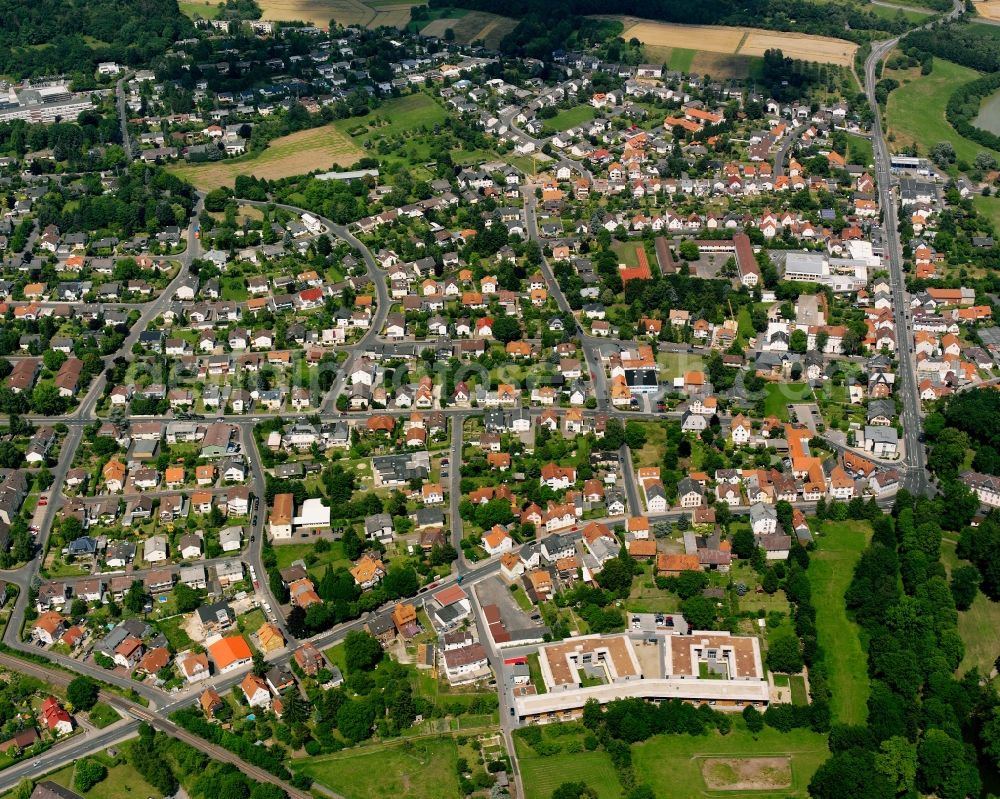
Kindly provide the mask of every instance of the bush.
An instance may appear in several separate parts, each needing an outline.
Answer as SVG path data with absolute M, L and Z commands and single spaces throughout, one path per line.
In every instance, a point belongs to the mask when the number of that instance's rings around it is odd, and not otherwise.
M 74 785 L 76 789 L 82 792 L 86 792 L 105 779 L 107 775 L 107 770 L 105 766 L 95 760 L 88 758 L 77 763 L 74 778 Z

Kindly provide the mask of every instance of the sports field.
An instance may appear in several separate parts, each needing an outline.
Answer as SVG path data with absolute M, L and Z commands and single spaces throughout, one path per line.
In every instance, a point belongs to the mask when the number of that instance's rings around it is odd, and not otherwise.
M 649 784 L 658 799 L 688 799 L 699 796 L 753 796 L 762 799 L 786 799 L 791 796 L 805 796 L 808 783 L 814 772 L 829 755 L 825 735 L 799 729 L 784 734 L 766 726 L 756 737 L 748 732 L 741 717 L 734 715 L 732 732 L 724 737 L 714 732 L 704 736 L 660 735 L 632 747 L 635 773 Z M 729 769 L 719 768 L 719 760 L 730 765 Z
M 857 45 L 842 39 L 804 34 L 718 26 L 680 25 L 625 16 L 621 17 L 605 17 L 619 20 L 625 26 L 621 37 L 627 40 L 635 38 L 649 47 L 691 49 L 692 42 L 698 44 L 698 51 L 729 55 L 762 56 L 767 49 L 779 48 L 788 57 L 847 66 L 852 64 Z
M 976 71 L 935 57 L 931 75 L 921 76 L 919 70 L 897 71 L 887 70 L 884 76 L 898 80 L 901 86 L 889 95 L 886 115 L 887 129 L 894 138 L 891 146 L 897 152 L 910 145 L 917 144 L 920 155 L 927 156 L 935 145 L 943 141 L 951 141 L 958 159 L 971 163 L 979 152 L 988 151 L 982 145 L 959 136 L 945 118 L 945 109 L 950 96 L 958 86 L 975 80 L 979 75 Z M 999 159 L 1000 152 L 989 151 Z
M 301 174 L 335 165 L 342 166 L 353 164 L 364 155 L 364 151 L 359 147 L 334 124 L 299 132 L 273 140 L 263 152 L 238 158 L 202 164 L 180 164 L 169 167 L 170 171 L 206 191 L 222 186 L 233 187 L 237 175 L 244 174 L 271 180 Z
M 870 537 L 870 525 L 863 522 L 828 522 L 824 523 L 807 572 L 812 589 L 819 643 L 829 677 L 834 721 L 846 724 L 863 724 L 866 718 L 869 689 L 866 655 L 860 639 L 858 625 L 848 617 L 844 596 L 853 576 L 853 569 Z

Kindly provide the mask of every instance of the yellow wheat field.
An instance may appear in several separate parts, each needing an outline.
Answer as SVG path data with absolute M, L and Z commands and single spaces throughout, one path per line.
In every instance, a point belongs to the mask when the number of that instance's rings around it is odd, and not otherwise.
M 857 45 L 847 41 L 830 37 L 747 28 L 689 25 L 660 22 L 632 17 L 610 17 L 622 21 L 624 28 L 622 37 L 627 40 L 635 38 L 644 44 L 656 47 L 677 47 L 700 51 L 733 55 L 760 56 L 768 49 L 780 49 L 786 56 L 799 59 L 848 66 L 852 64 Z M 1000 7 L 1000 0 L 988 0 L 997 3 Z

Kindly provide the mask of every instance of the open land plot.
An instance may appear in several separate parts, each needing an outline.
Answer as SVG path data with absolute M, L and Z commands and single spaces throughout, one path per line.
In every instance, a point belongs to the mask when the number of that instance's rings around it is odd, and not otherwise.
M 358 0 L 259 0 L 263 19 L 277 21 L 306 21 L 321 27 L 329 26 L 331 19 L 344 26 L 355 25 L 365 26 L 373 19 L 376 11 Z
M 958 629 L 965 647 L 965 653 L 958 670 L 959 674 L 964 674 L 974 667 L 978 668 L 981 675 L 988 676 L 994 667 L 994 662 L 1000 649 L 1000 603 L 991 600 L 980 592 L 969 609 L 958 613 Z M 955 541 L 945 538 L 942 542 L 942 558 L 950 578 L 952 570 L 967 563 L 957 558 Z
M 552 756 L 540 757 L 521 741 L 515 739 L 526 799 L 549 799 L 562 782 L 582 782 L 595 791 L 598 799 L 619 799 L 622 789 L 609 755 L 602 751 L 567 753 L 563 752 Z
M 807 573 L 812 587 L 817 617 L 818 642 L 823 651 L 832 695 L 833 720 L 846 724 L 863 724 L 867 714 L 867 701 L 870 690 L 865 652 L 859 633 L 859 626 L 848 616 L 844 595 L 852 579 L 854 568 L 871 535 L 870 524 L 853 522 L 825 522 L 822 527 L 817 550 L 813 555 Z
M 134 767 L 126 763 L 109 766 L 107 777 L 82 795 L 88 799 L 134 799 L 135 796 L 158 797 L 163 796 L 145 780 Z M 72 790 L 77 790 L 73 784 L 74 767 L 70 766 L 51 775 L 49 779 Z M 109 761 L 104 758 L 96 758 L 107 765 Z
M 398 135 L 410 132 L 423 126 L 430 127 L 445 120 L 446 111 L 427 94 L 417 93 L 388 101 L 366 117 L 341 120 L 332 124 L 340 131 L 350 135 L 359 128 L 375 127 L 357 135 L 355 143 L 357 147 L 365 137 L 380 135 Z
M 394 3 L 382 5 L 370 4 L 376 11 L 376 15 L 368 24 L 368 28 L 393 27 L 401 30 L 407 26 L 410 20 L 410 10 L 413 4 L 407 3 Z
M 848 162 L 854 164 L 862 166 L 868 166 L 874 162 L 873 149 L 871 140 L 865 137 L 850 134 L 846 134 L 848 142 Z
M 765 416 L 775 416 L 784 421 L 790 420 L 787 404 L 799 403 L 812 399 L 812 393 L 808 385 L 804 383 L 770 383 L 765 388 Z
M 897 152 L 907 146 L 916 144 L 920 154 L 926 156 L 937 143 L 947 140 L 953 144 L 958 159 L 971 163 L 979 152 L 988 151 L 1000 160 L 1000 152 L 989 150 L 982 145 L 960 136 L 945 118 L 945 110 L 951 94 L 962 85 L 977 79 L 980 75 L 975 71 L 942 59 L 934 59 L 932 73 L 922 77 L 917 70 L 899 71 L 887 70 L 884 76 L 896 79 L 902 85 L 889 95 L 886 114 L 887 128 L 892 138 L 892 149 Z
M 201 189 L 208 191 L 221 186 L 232 187 L 238 175 L 244 174 L 271 180 L 305 173 L 335 165 L 346 166 L 354 163 L 366 153 L 357 146 L 334 124 L 301 131 L 273 140 L 264 151 L 249 156 L 202 164 L 181 164 L 169 167 L 171 171 Z
M 973 203 L 976 211 L 987 218 L 993 223 L 994 227 L 1000 227 L 1000 198 L 994 197 L 974 196 Z
M 974 2 L 973 5 L 977 14 L 985 19 L 990 20 L 1000 21 L 1000 0 L 986 0 L 983 2 Z
M 577 126 L 594 119 L 597 110 L 592 105 L 578 105 L 573 108 L 559 111 L 556 115 L 550 119 L 545 120 L 545 126 L 555 131 L 564 131 Z
M 624 26 L 622 39 L 636 38 L 645 45 L 675 48 L 689 48 L 692 42 L 698 42 L 698 51 L 745 56 L 762 56 L 767 49 L 779 48 L 789 57 L 848 66 L 852 64 L 857 45 L 842 39 L 814 35 L 719 26 L 684 25 L 627 17 L 604 17 L 619 20 Z
M 891 7 L 888 5 L 881 5 L 870 4 L 866 9 L 884 19 L 895 20 L 901 15 L 907 22 L 914 23 L 919 23 L 926 20 L 936 12 L 930 10 L 926 11 L 918 11 L 914 9 L 895 7 Z
M 753 791 L 786 788 L 791 785 L 791 761 L 789 757 L 726 758 L 711 757 L 702 759 L 701 764 L 703 778 L 707 787 L 711 790 L 738 791 Z
M 355 748 L 336 754 L 290 761 L 289 765 L 295 771 L 307 774 L 322 786 L 353 799 L 380 799 L 389 796 L 411 799 L 460 799 L 461 795 L 455 773 L 458 750 L 455 740 L 449 735 L 411 741 Z
M 461 17 L 454 26 L 455 38 L 459 43 L 470 44 L 475 41 L 482 41 L 487 48 L 497 48 L 503 38 L 517 27 L 518 21 L 514 19 L 486 12 L 474 11 Z
M 743 79 L 758 74 L 763 62 L 761 58 L 738 54 L 716 53 L 701 50 L 697 52 L 692 62 L 690 72 L 694 74 L 702 75 L 706 74 L 716 78 L 726 78 Z
M 858 44 L 835 38 L 793 33 L 750 30 L 746 39 L 739 51 L 742 55 L 763 56 L 768 49 L 781 49 L 785 56 L 802 60 L 836 64 L 843 66 L 851 66 Z
M 181 12 L 188 16 L 193 18 L 197 15 L 204 19 L 214 19 L 220 12 L 219 4 L 202 0 L 181 0 L 178 4 Z
M 767 727 L 756 736 L 749 734 L 740 716 L 735 716 L 732 732 L 725 737 L 714 733 L 699 737 L 672 735 L 658 735 L 632 748 L 636 774 L 642 774 L 659 799 L 685 799 L 705 795 L 709 791 L 753 791 L 752 795 L 761 799 L 786 799 L 790 796 L 805 796 L 808 783 L 815 771 L 829 755 L 825 735 L 806 730 L 795 730 L 786 734 Z M 735 766 L 741 759 L 756 760 L 761 753 L 769 755 L 761 760 L 784 760 L 788 765 L 788 772 L 768 773 L 756 766 L 750 768 L 762 782 L 756 788 L 722 787 L 709 783 L 703 767 L 707 759 L 719 759 Z M 783 784 L 762 784 L 765 777 L 775 781 L 785 779 Z M 738 779 L 743 770 L 741 766 L 733 775 Z M 714 773 L 713 778 L 729 776 Z

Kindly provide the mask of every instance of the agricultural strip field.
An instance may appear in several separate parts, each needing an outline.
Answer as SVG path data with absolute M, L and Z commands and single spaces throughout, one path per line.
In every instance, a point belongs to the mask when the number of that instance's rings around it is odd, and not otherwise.
M 428 23 L 421 31 L 422 35 L 443 38 L 447 29 L 453 29 L 456 42 L 467 45 L 480 40 L 486 47 L 495 49 L 499 47 L 500 41 L 518 25 L 517 20 L 482 11 L 470 11 L 461 15 L 444 16 Z
M 982 2 L 974 2 L 973 6 L 977 15 L 987 20 L 1000 21 L 1000 0 L 985 0 Z
M 762 56 L 767 49 L 780 48 L 789 57 L 847 66 L 852 64 L 857 45 L 842 39 L 802 34 L 716 26 L 685 25 L 652 21 L 633 17 L 604 17 L 621 21 L 624 27 L 622 39 L 636 38 L 645 45 L 655 47 L 689 49 L 692 42 L 698 42 L 698 52 L 745 56 Z M 697 72 L 697 64 L 693 62 L 692 66 Z
M 264 20 L 289 21 L 300 20 L 326 28 L 332 19 L 342 26 L 358 25 L 372 29 L 383 26 L 402 28 L 410 21 L 410 9 L 415 3 L 401 0 L 318 0 L 259 0 Z M 195 0 L 187 0 L 188 5 Z
M 889 95 L 886 116 L 888 132 L 894 137 L 891 146 L 895 152 L 916 143 L 920 155 L 926 156 L 935 145 L 943 141 L 952 142 L 958 159 L 971 163 L 979 152 L 988 151 L 1000 160 L 1000 152 L 992 151 L 977 143 L 959 136 L 945 118 L 945 109 L 952 92 L 961 85 L 975 80 L 979 75 L 976 71 L 935 57 L 931 74 L 921 77 L 918 70 L 900 71 L 887 70 L 884 76 L 896 79 L 901 85 Z
M 364 151 L 358 147 L 335 125 L 327 125 L 322 127 L 301 131 L 273 140 L 263 152 L 238 158 L 200 164 L 181 164 L 169 166 L 170 171 L 206 191 L 222 186 L 233 187 L 237 175 L 244 174 L 271 180 L 301 174 L 335 165 L 344 166 L 352 164 L 364 155 Z
M 859 627 L 847 614 L 844 595 L 852 579 L 854 567 L 870 536 L 870 525 L 859 522 L 825 522 L 807 573 L 812 587 L 819 644 L 823 651 L 832 695 L 833 720 L 845 724 L 863 724 L 866 718 L 869 689 L 866 656 L 859 634 Z

